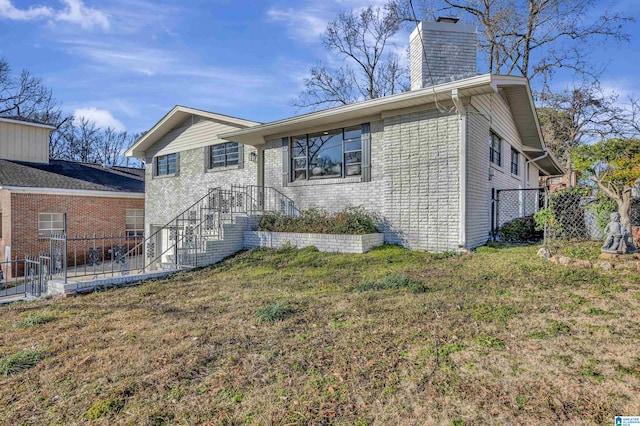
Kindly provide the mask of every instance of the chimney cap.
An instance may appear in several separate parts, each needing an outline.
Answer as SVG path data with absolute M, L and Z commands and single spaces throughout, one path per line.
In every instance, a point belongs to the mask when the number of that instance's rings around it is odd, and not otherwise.
M 451 17 L 441 16 L 436 19 L 436 22 L 449 23 L 457 23 L 459 20 L 459 18 L 455 17 Z

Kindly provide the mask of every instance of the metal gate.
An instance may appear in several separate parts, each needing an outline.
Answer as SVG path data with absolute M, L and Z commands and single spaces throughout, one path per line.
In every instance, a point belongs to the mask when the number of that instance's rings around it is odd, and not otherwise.
M 498 231 L 503 225 L 516 219 L 530 216 L 543 207 L 544 199 L 544 188 L 520 188 L 516 189 L 506 189 L 492 190 L 491 228 L 492 232 L 492 239 L 496 241 Z
M 25 292 L 35 297 L 40 297 L 42 294 L 47 292 L 47 283 L 50 278 L 50 272 L 51 260 L 50 256 L 42 255 L 36 258 L 28 257 L 25 258 Z

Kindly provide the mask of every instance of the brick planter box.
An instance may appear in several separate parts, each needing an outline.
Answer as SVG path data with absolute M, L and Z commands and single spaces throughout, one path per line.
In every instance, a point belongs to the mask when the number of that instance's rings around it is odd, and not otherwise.
M 287 233 L 260 231 L 246 231 L 244 234 L 244 248 L 266 247 L 271 248 L 278 248 L 288 243 L 293 247 L 300 248 L 311 246 L 315 246 L 320 252 L 361 253 L 365 253 L 378 246 L 384 244 L 384 234 L 380 233 L 361 235 L 327 234 L 297 233 Z

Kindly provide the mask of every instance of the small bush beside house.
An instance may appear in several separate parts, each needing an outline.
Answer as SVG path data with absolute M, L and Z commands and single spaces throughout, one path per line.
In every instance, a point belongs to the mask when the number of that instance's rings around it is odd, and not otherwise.
M 303 212 L 297 217 L 293 217 L 278 213 L 267 213 L 262 216 L 259 225 L 259 231 L 299 233 L 338 234 L 363 235 L 377 233 L 374 217 L 362 207 L 348 207 L 340 211 L 331 214 L 319 208 L 315 208 L 309 209 Z
M 542 230 L 536 229 L 536 223 L 533 216 L 532 215 L 519 218 L 517 218 L 506 223 L 498 230 L 498 237 L 501 242 L 537 242 L 542 240 L 544 236 Z

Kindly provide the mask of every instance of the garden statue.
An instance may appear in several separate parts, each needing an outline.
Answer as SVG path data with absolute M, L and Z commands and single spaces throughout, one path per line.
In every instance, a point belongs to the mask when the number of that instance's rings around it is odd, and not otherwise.
M 620 214 L 616 212 L 611 214 L 610 218 L 611 220 L 606 226 L 604 230 L 605 238 L 605 242 L 601 249 L 602 253 L 623 254 L 633 251 L 633 248 L 629 241 L 629 236 L 627 231 L 624 226 L 620 222 Z

